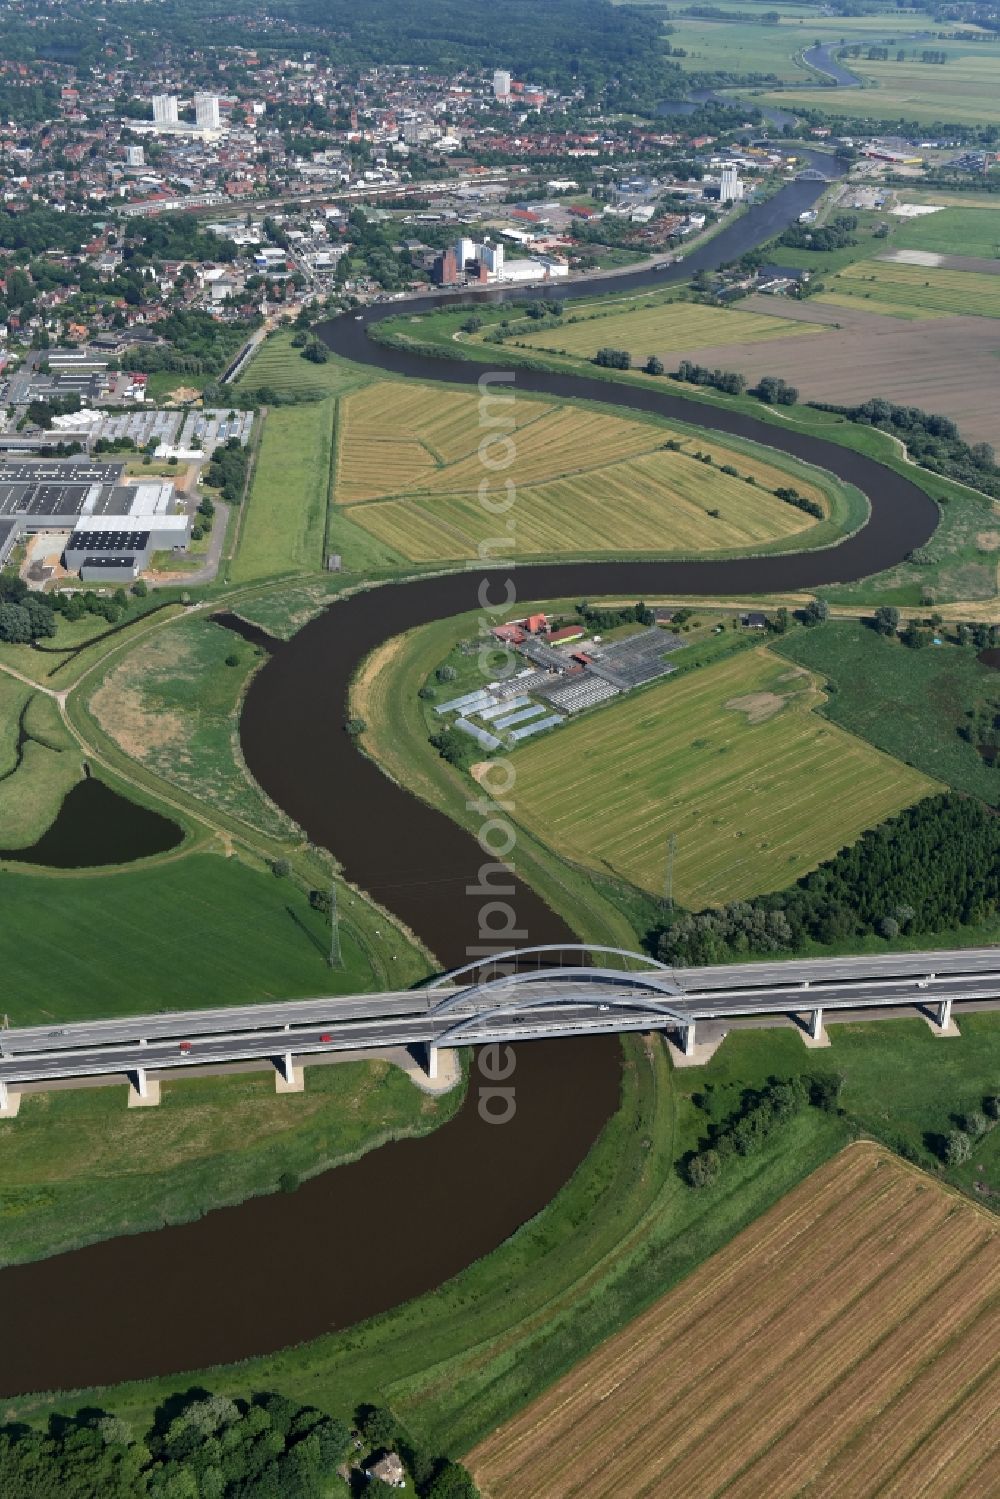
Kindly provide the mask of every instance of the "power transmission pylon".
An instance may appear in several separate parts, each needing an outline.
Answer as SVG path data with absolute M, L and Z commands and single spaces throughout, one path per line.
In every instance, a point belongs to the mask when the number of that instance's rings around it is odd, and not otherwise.
M 674 859 L 676 850 L 676 834 L 672 832 L 668 838 L 665 883 L 665 902 L 668 909 L 673 907 L 672 892 Z
M 336 884 L 331 881 L 330 894 L 330 946 L 328 958 L 328 967 L 339 969 L 343 967 L 340 939 Z

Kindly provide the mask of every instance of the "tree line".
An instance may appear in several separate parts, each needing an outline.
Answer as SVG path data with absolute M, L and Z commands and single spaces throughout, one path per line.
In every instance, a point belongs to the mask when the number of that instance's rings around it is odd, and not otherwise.
M 807 942 L 830 944 L 873 934 L 891 940 L 900 935 L 930 934 L 982 922 L 995 915 L 1000 904 L 1000 821 L 980 803 L 949 792 L 924 800 L 874 828 L 786 890 L 682 916 L 654 934 L 656 954 L 665 962 L 687 966 L 731 961 L 746 955 L 800 950 Z
M 741 395 L 748 390 L 747 378 L 741 372 L 714 369 L 686 360 L 681 360 L 671 378 L 680 382 L 713 388 L 727 394 Z M 766 404 L 794 405 L 797 401 L 800 392 L 781 377 L 764 375 L 760 377 L 756 385 L 749 387 L 749 393 Z
M 872 398 L 854 407 L 815 401 L 807 403 L 816 409 L 838 413 L 857 423 L 877 427 L 904 442 L 911 457 L 923 467 L 964 484 L 983 490 L 994 498 L 1000 498 L 1000 466 L 996 464 L 993 446 L 986 442 L 969 444 L 962 439 L 957 424 L 949 418 L 911 406 L 897 405 L 880 398 Z
M 382 1499 L 395 1491 L 378 1478 L 365 1476 L 378 1455 L 394 1450 L 403 1462 L 408 1483 L 422 1499 L 474 1499 L 478 1491 L 465 1468 L 412 1442 L 390 1410 L 362 1405 L 350 1422 L 272 1392 L 256 1394 L 248 1402 L 196 1389 L 165 1401 L 148 1427 L 137 1432 L 129 1422 L 98 1409 L 86 1408 L 71 1416 L 53 1415 L 43 1431 L 18 1422 L 0 1427 L 0 1469 L 4 1499 L 326 1499 L 338 1474 L 347 1474 L 370 1499 Z

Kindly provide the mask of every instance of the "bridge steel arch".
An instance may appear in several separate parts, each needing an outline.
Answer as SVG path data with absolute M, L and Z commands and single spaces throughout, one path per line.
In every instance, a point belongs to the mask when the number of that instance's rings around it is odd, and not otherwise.
M 676 1002 L 684 997 L 684 991 L 670 966 L 641 953 L 612 946 L 578 943 L 553 943 L 509 950 L 479 958 L 431 981 L 427 990 L 452 989 L 428 1013 L 428 1020 L 443 1018 L 459 1007 L 476 1005 L 476 1013 L 458 1017 L 428 1043 L 431 1071 L 435 1075 L 437 1049 L 460 1044 L 469 1031 L 494 1017 L 571 1004 L 646 1010 L 657 1025 L 676 1025 L 683 1031 L 685 1052 L 694 1046 L 694 1021 L 676 1008 Z M 624 958 L 644 965 L 641 978 L 636 973 L 604 966 L 567 965 L 518 971 L 514 965 L 546 953 L 572 954 Z M 506 963 L 512 971 L 454 989 L 457 980 Z M 590 984 L 602 985 L 596 994 L 585 991 Z
M 692 1027 L 692 1019 L 675 1008 L 647 995 L 612 995 L 605 991 L 599 996 L 560 993 L 523 998 L 511 1003 L 500 1003 L 460 1018 L 437 1035 L 429 1044 L 433 1048 L 442 1048 L 459 1044 L 466 1032 L 496 1016 L 512 1016 L 522 1013 L 557 1007 L 571 1003 L 620 1009 L 635 1009 L 647 1012 L 662 1024 L 679 1026 L 685 1033 Z M 444 1012 L 445 1005 L 430 1013 L 435 1016 Z
M 607 956 L 631 959 L 644 965 L 644 971 L 669 974 L 677 992 L 682 992 L 671 967 L 645 954 L 612 946 L 580 943 L 550 943 L 508 950 L 478 958 L 433 979 L 426 986 L 427 991 L 453 986 L 463 975 L 472 974 L 499 964 L 515 964 L 523 959 L 550 953 L 565 953 L 576 952 L 588 955 L 601 954 Z M 597 971 L 583 966 L 567 968 L 560 964 L 557 968 L 528 970 L 520 974 L 515 968 L 502 978 L 521 979 L 538 976 L 552 976 L 555 972 L 566 971 L 576 975 Z M 470 990 L 484 986 L 479 984 L 471 984 Z M 497 980 L 486 980 L 487 985 Z

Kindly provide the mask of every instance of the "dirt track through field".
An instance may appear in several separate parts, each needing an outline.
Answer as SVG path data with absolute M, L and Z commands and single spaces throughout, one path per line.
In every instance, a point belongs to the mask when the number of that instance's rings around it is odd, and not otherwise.
M 874 1145 L 851 1146 L 812 1176 L 667 1296 L 595 1352 L 519 1416 L 484 1441 L 466 1459 L 487 1499 L 595 1499 L 683 1494 L 686 1499 L 768 1499 L 919 1494 L 988 1495 L 1000 1451 L 1000 1433 L 988 1426 L 1000 1382 L 1000 1235 L 993 1219 Z
M 840 306 L 826 306 L 813 301 L 797 304 L 762 297 L 748 299 L 747 307 L 764 303 L 794 321 L 802 319 L 840 325 L 817 334 L 770 340 L 764 345 L 742 343 L 699 347 L 672 353 L 667 367 L 672 370 L 682 357 L 707 366 L 739 371 L 753 381 L 766 374 L 782 377 L 798 388 L 802 398 L 851 405 L 875 396 L 948 416 L 958 423 L 962 435 L 968 442 L 987 441 L 1000 446 L 1000 405 L 996 397 L 1000 374 L 1000 319 L 973 316 L 940 317 L 910 321 Z

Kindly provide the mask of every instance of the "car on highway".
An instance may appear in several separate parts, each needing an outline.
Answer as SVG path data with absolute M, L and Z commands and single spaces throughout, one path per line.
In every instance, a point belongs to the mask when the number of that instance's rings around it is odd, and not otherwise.
M 179 1049 L 181 1056 L 185 1059 L 189 1059 L 193 1050 L 193 1042 L 184 1040 L 179 1043 Z
M 323 1033 L 320 1037 L 321 1043 L 326 1044 L 332 1043 L 334 1039 L 333 1035 L 328 1033 Z

